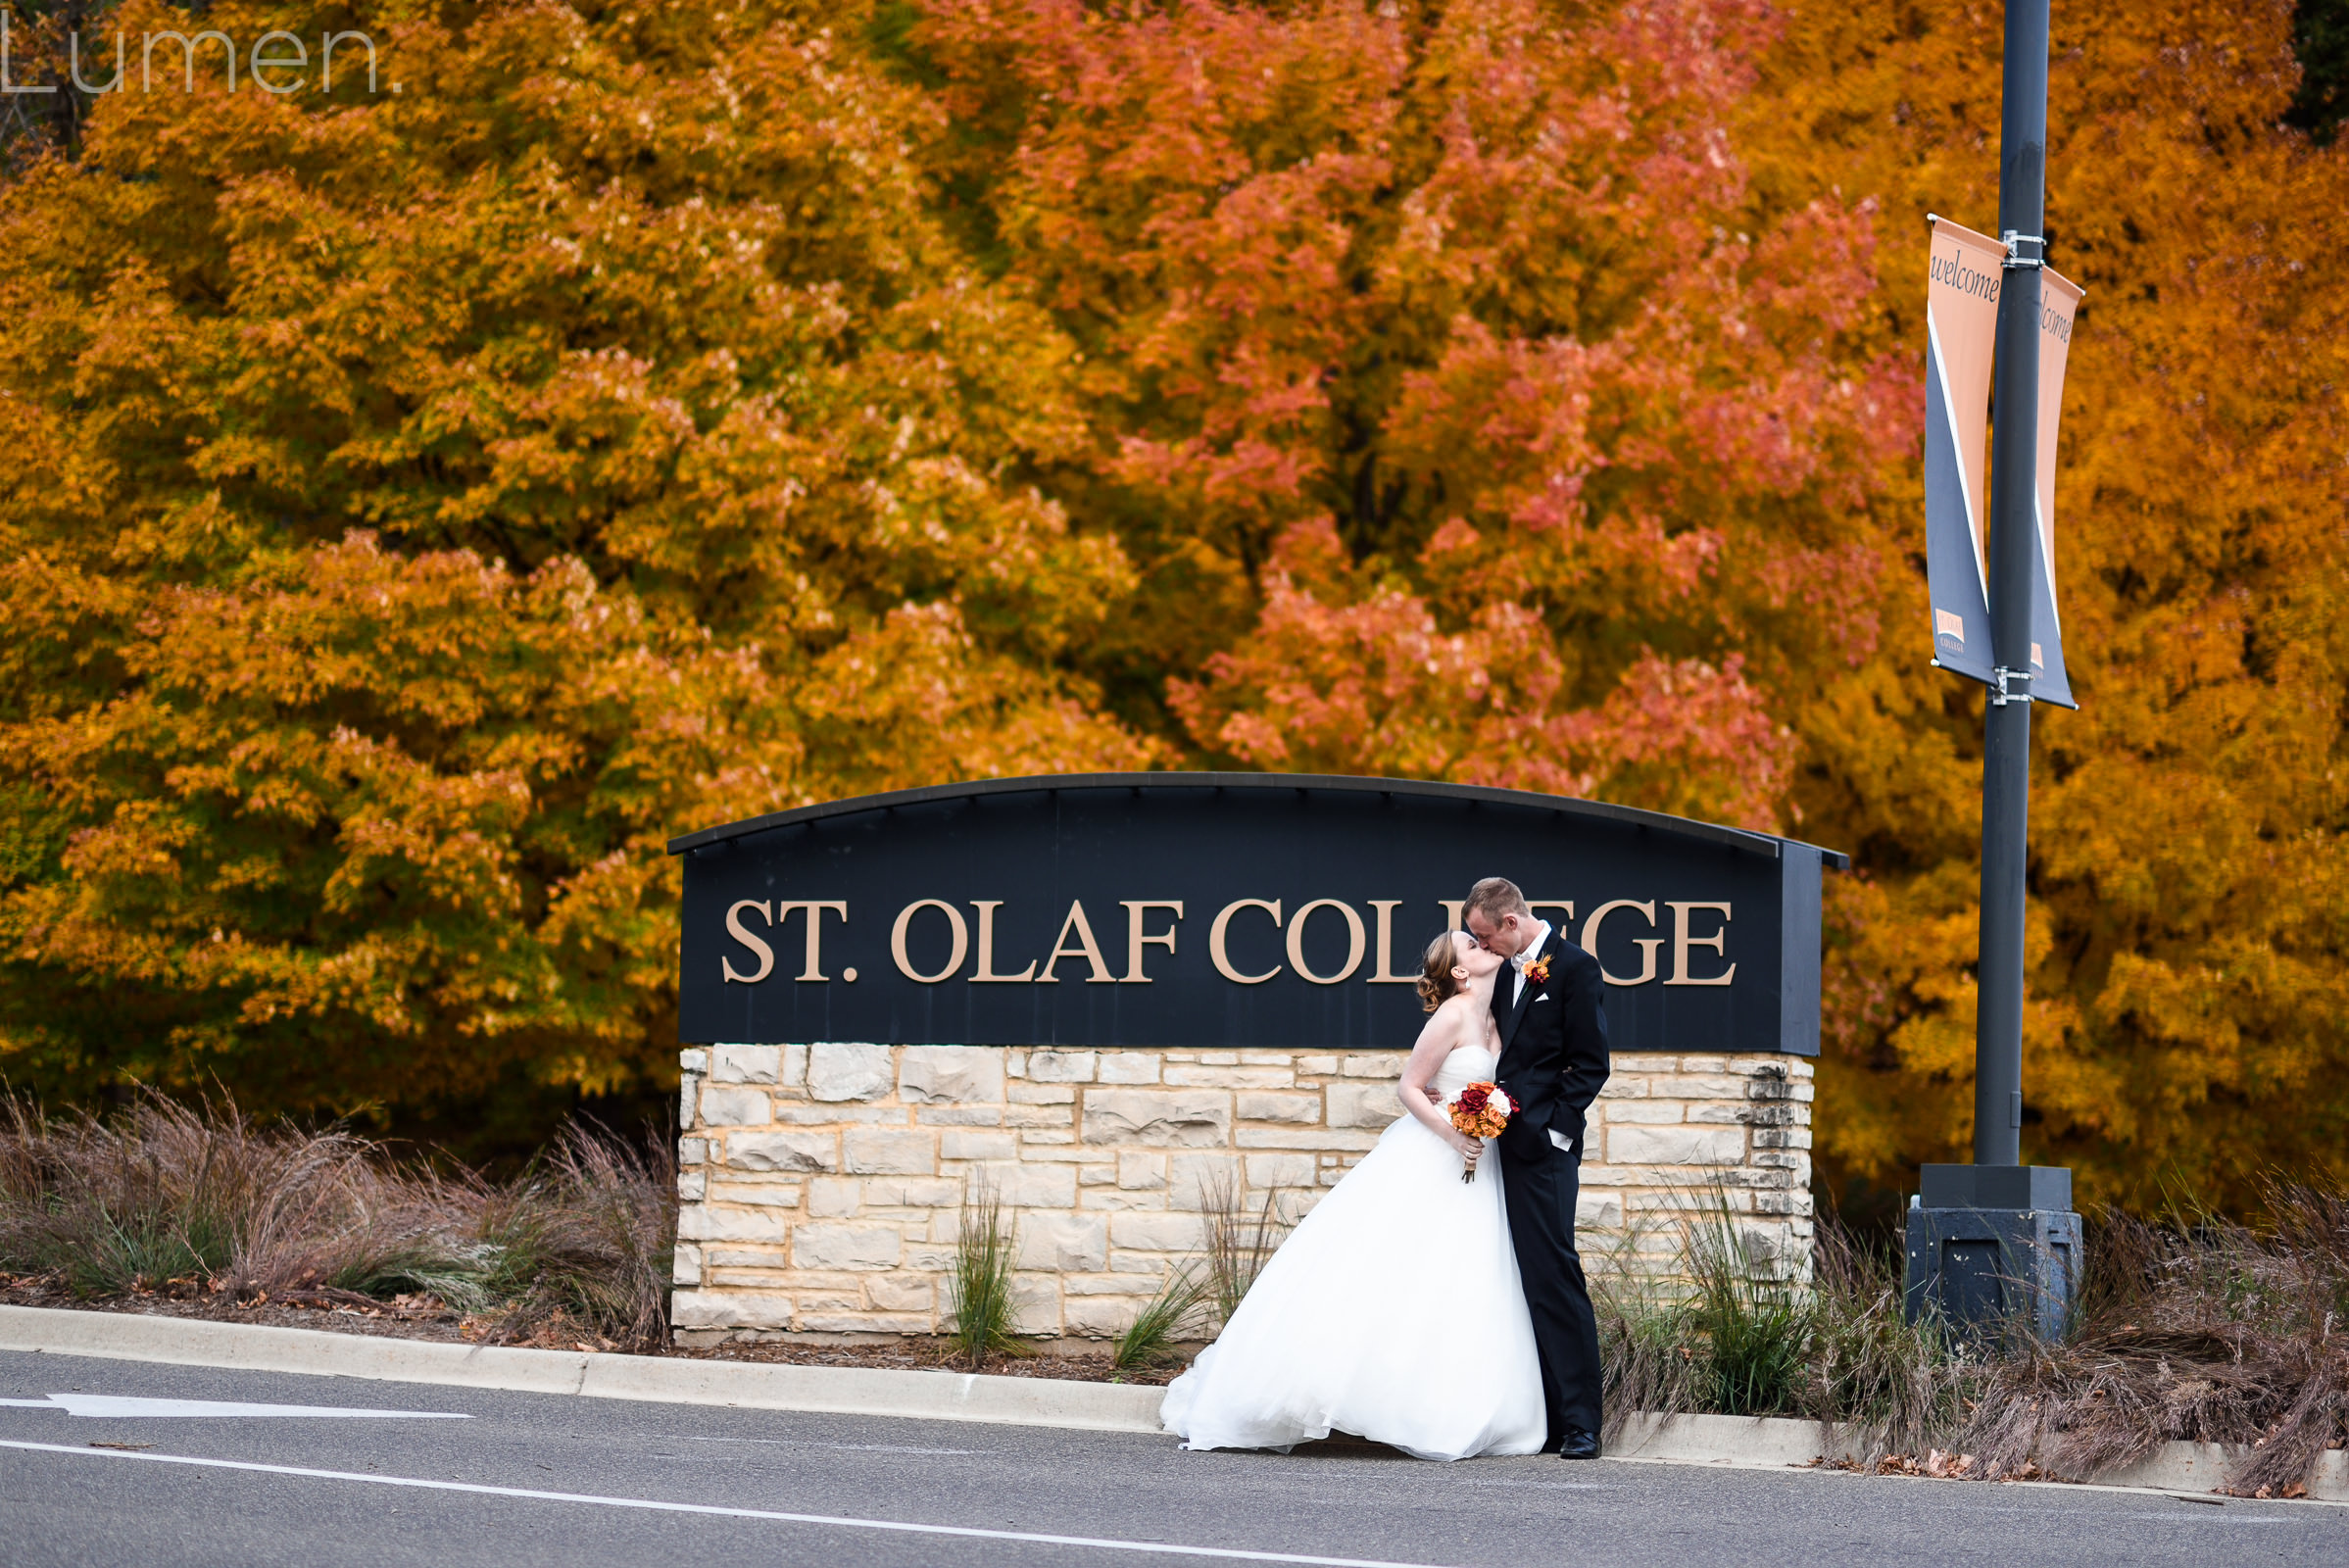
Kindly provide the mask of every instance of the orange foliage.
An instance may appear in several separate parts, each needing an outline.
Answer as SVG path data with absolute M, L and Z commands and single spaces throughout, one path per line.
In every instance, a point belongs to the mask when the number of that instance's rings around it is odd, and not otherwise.
M 331 14 L 375 32 L 400 94 L 128 93 L 95 101 L 78 157 L 31 161 L 0 191 L 0 1070 L 51 1088 L 207 1074 L 285 1107 L 468 1095 L 514 1068 L 560 1084 L 659 1080 L 670 1063 L 675 830 L 792 803 L 955 776 L 1178 760 L 1518 783 L 1794 832 L 1859 856 L 1833 884 L 1820 1157 L 1832 1174 L 1891 1184 L 1969 1143 L 1981 694 L 1927 667 L 1918 465 L 1925 211 L 1988 227 L 1995 212 L 1998 12 L 1886 0 L 1788 11 L 1746 0 L 1646 4 L 975 0 L 723 10 L 687 3 L 647 13 L 531 4 Z M 2324 1159 L 2349 1136 L 2349 803 L 2343 774 L 2349 154 L 2278 125 L 2299 84 L 2276 0 L 2128 0 L 2056 20 L 2049 224 L 2054 263 L 2090 289 L 2071 358 L 2057 544 L 2077 712 L 2036 716 L 2026 1155 L 2080 1165 L 2086 1196 L 2139 1195 L 2171 1174 L 2236 1196 L 2263 1164 Z M 320 19 L 228 0 L 207 18 L 238 37 Z M 156 0 L 131 0 L 108 25 L 167 27 Z
M 1151 749 L 1098 716 L 1055 662 L 1128 588 L 1124 559 L 1007 474 L 1082 438 L 1057 380 L 1067 348 L 1039 312 L 984 282 L 939 234 L 904 148 L 935 112 L 789 10 L 602 15 L 528 6 L 375 19 L 393 96 L 339 78 L 335 96 L 167 91 L 103 98 L 78 161 L 42 161 L 0 192 L 0 436 L 13 456 L 0 495 L 0 1071 L 53 1091 L 134 1077 L 190 1087 L 215 1074 L 258 1106 L 337 1108 L 477 1095 L 509 1071 L 601 1090 L 674 1074 L 675 831 L 801 802 L 969 774 L 1146 764 Z M 311 23 L 229 3 L 206 20 L 237 38 Z M 111 19 L 132 32 L 178 19 L 140 1 Z

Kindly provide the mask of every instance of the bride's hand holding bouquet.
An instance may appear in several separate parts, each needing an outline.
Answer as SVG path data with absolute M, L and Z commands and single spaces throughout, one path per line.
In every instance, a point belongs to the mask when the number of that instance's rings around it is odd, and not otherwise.
M 1464 1150 L 1465 1165 L 1461 1179 L 1464 1183 L 1474 1181 L 1483 1142 L 1500 1136 L 1515 1108 L 1509 1097 L 1493 1083 L 1477 1081 L 1466 1086 L 1446 1105 L 1450 1123 L 1468 1144 Z

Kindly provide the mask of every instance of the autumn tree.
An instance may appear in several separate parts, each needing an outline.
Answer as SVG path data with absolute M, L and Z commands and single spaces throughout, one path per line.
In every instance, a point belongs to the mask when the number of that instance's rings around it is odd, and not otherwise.
M 1114 518 L 1146 580 L 1135 617 L 1096 657 L 1129 664 L 1149 697 L 1167 676 L 1181 731 L 1207 756 L 1247 765 L 1513 782 L 1763 825 L 1778 820 L 1794 749 L 1781 710 L 1878 642 L 1870 475 L 1913 437 L 1915 390 L 1889 358 L 1856 346 L 1874 274 L 1866 208 L 1824 192 L 1795 211 L 1761 212 L 1727 132 L 1772 24 L 1761 7 L 1729 0 L 1571 13 L 1528 0 L 1427 6 L 1182 4 L 1104 11 L 1050 0 L 1008 6 L 940 0 L 918 33 L 968 134 L 946 149 L 1014 276 L 1084 351 L 1089 461 L 1055 476 L 1072 509 Z
M 1019 475 L 1085 439 L 1064 382 L 1070 348 L 1040 309 L 979 275 L 941 234 L 908 153 L 936 111 L 792 5 L 594 12 L 532 4 L 289 12 L 225 3 L 205 20 L 231 37 L 365 29 L 380 51 L 380 85 L 346 64 L 327 90 L 277 96 L 243 85 L 102 96 L 75 156 L 50 154 L 0 188 L 0 1069 L 17 1085 L 71 1093 L 128 1078 L 192 1089 L 216 1078 L 261 1108 L 338 1110 L 465 1099 L 509 1076 L 600 1090 L 674 1075 L 675 871 L 661 846 L 676 831 L 807 801 L 949 777 L 1146 763 L 1150 748 L 1095 714 L 1062 662 L 1130 589 L 1115 542 L 1078 534 Z M 133 34 L 179 19 L 138 0 L 114 19 Z

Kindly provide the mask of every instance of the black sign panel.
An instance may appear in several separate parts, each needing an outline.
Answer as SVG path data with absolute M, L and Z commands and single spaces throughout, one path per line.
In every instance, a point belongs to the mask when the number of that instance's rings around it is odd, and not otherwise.
M 1845 857 L 1792 841 L 1595 803 L 1470 786 L 1295 775 L 1164 773 L 997 780 L 832 803 L 696 833 L 670 844 L 685 858 L 680 1032 L 686 1042 L 859 1042 L 1092 1047 L 1408 1049 L 1424 1018 L 1413 985 L 1426 943 L 1459 923 L 1459 903 L 1479 876 L 1508 875 L 1551 923 L 1602 961 L 1612 1046 L 1619 1051 L 1817 1053 L 1822 865 L 1845 865 Z

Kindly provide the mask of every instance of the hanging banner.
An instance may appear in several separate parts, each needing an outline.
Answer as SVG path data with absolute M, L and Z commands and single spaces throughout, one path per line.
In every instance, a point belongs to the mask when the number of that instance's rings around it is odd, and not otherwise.
M 1928 302 L 1928 391 L 1924 476 L 1927 518 L 1927 554 L 1935 659 L 1942 666 L 1990 684 L 1994 681 L 1984 549 L 1984 477 L 1988 406 L 2005 248 L 2000 242 L 1933 217 Z
M 2032 569 L 2031 690 L 2033 700 L 2078 709 L 2067 680 L 2056 593 L 2053 504 L 2059 422 L 2068 349 L 2078 306 L 2085 292 L 2050 270 L 2042 269 L 2034 510 L 2036 525 Z

